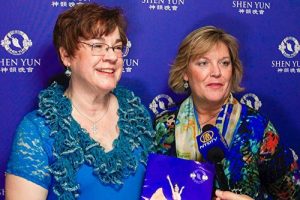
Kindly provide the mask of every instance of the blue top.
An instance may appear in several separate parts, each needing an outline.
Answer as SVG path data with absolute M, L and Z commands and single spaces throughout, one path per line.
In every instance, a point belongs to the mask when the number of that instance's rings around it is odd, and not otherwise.
M 7 167 L 7 173 L 22 177 L 39 185 L 45 188 L 49 191 L 47 199 L 62 199 L 66 200 L 73 199 L 95 199 L 108 200 L 128 199 L 132 200 L 139 199 L 145 170 L 145 165 L 148 153 L 153 151 L 153 141 L 154 133 L 149 113 L 133 93 L 121 87 L 116 88 L 113 92 L 118 99 L 119 107 L 118 113 L 119 117 L 118 125 L 120 130 L 120 134 L 113 144 L 113 150 L 107 152 L 94 140 L 87 133 L 71 116 L 71 102 L 63 95 L 65 88 L 55 83 L 53 83 L 50 87 L 40 93 L 39 98 L 39 109 L 26 115 L 18 127 L 14 140 L 12 151 Z

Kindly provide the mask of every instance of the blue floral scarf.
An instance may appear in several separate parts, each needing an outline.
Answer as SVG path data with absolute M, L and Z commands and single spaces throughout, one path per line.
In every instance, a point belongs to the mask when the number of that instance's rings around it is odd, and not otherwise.
M 198 150 L 196 138 L 201 132 L 201 126 L 202 125 L 198 126 L 197 117 L 195 113 L 193 100 L 190 95 L 188 98 L 184 100 L 180 107 L 178 112 L 175 130 L 176 149 L 177 157 L 187 159 L 200 161 L 202 157 Z M 223 105 L 221 111 L 218 115 L 215 126 L 219 129 L 219 131 L 225 139 L 228 145 L 230 143 L 234 134 L 233 132 L 240 116 L 241 110 L 241 106 L 239 102 L 230 94 L 227 103 Z

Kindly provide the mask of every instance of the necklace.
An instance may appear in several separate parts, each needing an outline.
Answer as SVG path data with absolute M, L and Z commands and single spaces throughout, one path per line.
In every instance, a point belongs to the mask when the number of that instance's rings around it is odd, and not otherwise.
M 200 124 L 203 126 L 204 125 L 210 121 L 219 114 L 219 111 L 209 117 L 209 119 L 200 123 L 200 118 L 198 117 L 199 123 Z M 196 110 L 198 115 L 199 117 L 200 115 L 200 113 L 196 107 L 195 108 Z
M 94 136 L 98 130 L 97 125 L 97 123 L 103 119 L 107 112 L 110 104 L 110 95 L 107 103 L 107 105 L 106 110 L 104 112 L 98 119 L 94 120 L 90 119 L 90 117 L 83 113 L 79 111 L 80 110 L 76 107 L 78 106 L 75 106 L 73 102 L 71 100 L 72 107 L 82 116 L 92 123 L 92 125 L 91 129 Z
M 211 116 L 210 117 L 209 119 L 201 123 L 202 126 L 209 122 L 211 120 L 218 115 L 218 111 L 217 113 Z M 200 119 L 199 122 L 200 124 Z

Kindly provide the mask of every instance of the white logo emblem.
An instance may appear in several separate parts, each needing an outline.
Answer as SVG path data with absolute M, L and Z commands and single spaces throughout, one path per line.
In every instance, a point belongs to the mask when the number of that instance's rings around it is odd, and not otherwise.
M 162 112 L 167 109 L 171 106 L 174 105 L 174 102 L 171 97 L 165 94 L 161 94 L 157 96 L 156 96 L 150 104 L 149 107 L 152 111 L 153 113 L 157 115 L 158 114 Z
M 8 53 L 15 55 L 21 55 L 25 53 L 32 45 L 32 42 L 25 33 L 19 30 L 12 30 L 5 36 L 3 40 L 1 40 L 1 46 L 3 46 Z
M 296 56 L 300 50 L 300 46 L 296 38 L 289 36 L 284 39 L 279 46 L 279 48 L 278 48 L 284 56 L 288 58 L 292 58 Z
M 137 58 L 133 58 L 132 56 L 126 57 L 129 55 L 130 49 L 132 46 L 132 45 L 131 41 L 127 39 L 127 47 L 128 47 L 127 49 L 126 56 L 124 56 L 123 63 L 123 73 L 129 73 L 133 72 L 133 69 L 137 68 L 139 65 L 139 59 Z
M 127 40 L 127 43 L 128 51 L 125 57 L 128 55 L 131 47 L 132 46 L 131 41 Z
M 206 173 L 205 174 L 205 169 L 204 169 L 201 167 L 198 168 L 200 169 L 197 169 L 193 172 L 190 174 L 190 177 L 195 183 L 200 184 L 208 180 L 208 177 Z
M 240 102 L 256 110 L 260 110 L 259 109 L 262 105 L 261 101 L 259 99 L 256 95 L 252 93 L 247 93 L 249 94 L 245 94 L 241 99 Z

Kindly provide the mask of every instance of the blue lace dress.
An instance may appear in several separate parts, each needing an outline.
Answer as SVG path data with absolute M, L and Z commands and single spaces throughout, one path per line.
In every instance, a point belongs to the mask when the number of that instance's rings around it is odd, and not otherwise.
M 94 140 L 87 133 L 71 116 L 71 102 L 63 95 L 65 88 L 55 83 L 53 83 L 50 87 L 40 93 L 39 98 L 39 109 L 26 115 L 18 127 L 14 140 L 12 151 L 7 167 L 7 173 L 16 175 L 41 186 L 48 190 L 48 195 L 47 199 L 61 199 L 65 200 L 76 199 L 94 200 L 92 199 L 111 200 L 126 199 L 135 200 L 139 199 L 148 153 L 152 152 L 154 133 L 152 126 L 151 119 L 148 112 L 137 97 L 131 92 L 118 86 L 113 92 L 118 99 L 119 107 L 118 113 L 119 117 L 118 126 L 120 130 L 120 134 L 113 144 L 113 150 L 107 152 Z

